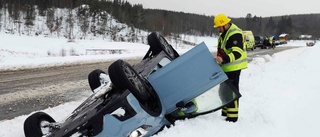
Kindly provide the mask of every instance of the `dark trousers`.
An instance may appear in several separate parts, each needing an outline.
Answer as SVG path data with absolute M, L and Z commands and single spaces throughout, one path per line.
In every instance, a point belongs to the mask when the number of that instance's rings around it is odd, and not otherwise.
M 236 121 L 238 118 L 239 101 L 239 99 L 236 100 L 230 103 L 225 107 L 222 110 L 222 114 L 223 116 L 227 116 L 228 119 L 231 119 Z M 226 74 L 231 82 L 235 88 L 239 91 L 239 82 L 241 70 L 237 70 L 239 71 L 227 72 L 226 73 Z

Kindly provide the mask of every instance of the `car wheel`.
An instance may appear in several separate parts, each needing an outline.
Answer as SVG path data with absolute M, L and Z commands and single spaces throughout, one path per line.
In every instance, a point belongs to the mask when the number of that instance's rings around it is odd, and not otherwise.
M 49 123 L 52 123 L 56 121 L 53 118 L 47 114 L 43 112 L 36 112 L 27 118 L 24 123 L 24 132 L 26 137 L 41 137 L 46 134 L 49 133 L 50 129 L 49 129 L 50 127 L 43 126 Z
M 162 51 L 164 51 L 166 55 L 170 57 L 172 59 L 174 59 L 178 57 L 179 55 L 166 40 L 162 35 L 159 34 L 161 33 L 156 32 L 152 32 L 148 37 L 148 42 L 150 46 L 151 50 L 153 53 L 155 55 L 161 52 Z
M 122 60 L 118 60 L 116 61 L 110 65 L 108 71 L 111 81 L 116 88 L 122 89 L 126 89 L 130 90 L 132 94 L 136 97 L 138 101 L 143 102 L 147 101 L 149 99 L 150 95 L 145 82 L 133 68 L 131 65 L 126 62 Z
M 95 89 L 101 86 L 101 80 L 100 82 L 101 78 L 100 80 L 100 74 L 106 74 L 105 72 L 99 69 L 97 69 L 93 71 L 88 75 L 88 79 L 89 85 L 91 90 L 94 91 L 94 89 Z

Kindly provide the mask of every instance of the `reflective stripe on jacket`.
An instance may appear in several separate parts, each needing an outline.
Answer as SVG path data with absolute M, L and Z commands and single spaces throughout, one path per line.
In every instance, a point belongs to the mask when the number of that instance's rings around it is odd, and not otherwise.
M 243 35 L 242 30 L 238 28 L 235 24 L 232 24 L 229 29 L 228 29 L 224 38 L 223 40 L 220 33 L 219 40 L 219 45 L 221 45 L 219 48 L 223 50 L 227 55 L 229 57 L 230 61 L 229 63 L 220 64 L 221 67 L 224 72 L 229 72 L 243 69 L 247 68 L 247 54 L 245 45 L 243 43 L 243 49 L 239 48 L 240 47 L 233 46 L 232 48 L 226 49 L 226 45 L 228 40 L 232 35 L 237 34 L 241 34 L 243 38 Z M 241 55 L 241 57 L 237 59 L 235 59 L 234 54 L 233 56 L 232 51 L 236 51 L 240 53 Z

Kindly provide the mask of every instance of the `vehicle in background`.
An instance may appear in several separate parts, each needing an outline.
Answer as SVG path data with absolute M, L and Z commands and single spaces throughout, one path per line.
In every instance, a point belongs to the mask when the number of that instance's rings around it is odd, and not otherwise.
M 255 41 L 254 36 L 252 32 L 253 31 L 245 30 L 247 31 L 243 31 L 244 39 L 244 44 L 246 47 L 246 49 L 249 49 L 254 50 Z
M 256 49 L 258 47 L 262 48 L 263 46 L 263 37 L 261 36 L 254 36 L 255 42 L 254 49 Z
M 315 40 L 313 41 L 308 41 L 306 42 L 306 46 L 314 46 L 316 42 Z
M 272 48 L 272 38 L 267 36 L 265 38 L 264 36 L 263 43 L 263 47 L 262 45 L 261 49 L 265 49 Z
M 280 44 L 287 44 L 288 36 L 289 35 L 284 33 L 280 35 L 279 34 L 279 38 Z
M 275 48 L 275 43 L 276 41 L 273 36 L 271 37 L 266 36 L 266 37 L 259 36 L 255 36 L 255 43 L 254 48 L 261 47 L 259 48 L 264 49 Z

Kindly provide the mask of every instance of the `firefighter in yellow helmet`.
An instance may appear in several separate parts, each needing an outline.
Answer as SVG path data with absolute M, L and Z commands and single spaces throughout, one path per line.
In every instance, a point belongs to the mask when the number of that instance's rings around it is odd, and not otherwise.
M 218 14 L 214 19 L 214 26 L 219 32 L 218 44 L 217 49 L 217 54 L 215 58 L 216 62 L 218 62 L 222 69 L 226 74 L 231 82 L 238 91 L 239 89 L 239 83 L 241 70 L 247 68 L 247 57 L 246 48 L 243 42 L 244 41 L 242 30 L 233 23 L 231 23 L 231 19 L 224 14 Z M 232 122 L 236 122 L 238 119 L 239 100 L 235 100 L 222 109 L 222 116 L 226 116 L 226 121 Z M 220 93 L 222 93 L 225 89 L 220 86 Z

